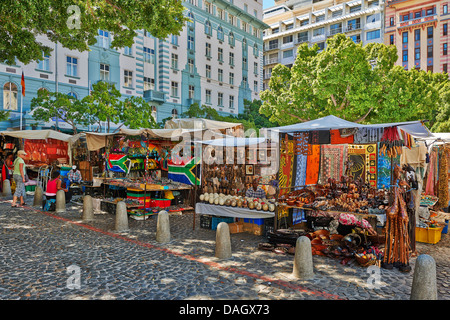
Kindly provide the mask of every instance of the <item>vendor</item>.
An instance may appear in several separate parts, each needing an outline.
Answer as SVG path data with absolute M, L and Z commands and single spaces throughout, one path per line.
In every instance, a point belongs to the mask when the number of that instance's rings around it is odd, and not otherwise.
M 258 198 L 262 199 L 266 198 L 266 194 L 264 190 L 257 185 L 259 185 L 258 181 L 259 180 L 255 178 L 252 182 L 252 187 L 246 190 L 246 197 Z
M 47 185 L 47 189 L 45 194 L 47 200 L 54 199 L 56 200 L 56 195 L 59 190 L 63 190 L 65 193 L 65 202 L 67 203 L 71 200 L 72 196 L 70 190 L 67 188 L 63 188 L 62 186 L 62 182 L 59 171 L 56 170 L 51 172 L 51 178 L 48 182 Z
M 71 170 L 68 172 L 67 177 L 71 184 L 72 183 L 77 183 L 77 184 L 81 183 L 82 179 L 81 172 L 78 170 L 76 165 L 73 165 Z

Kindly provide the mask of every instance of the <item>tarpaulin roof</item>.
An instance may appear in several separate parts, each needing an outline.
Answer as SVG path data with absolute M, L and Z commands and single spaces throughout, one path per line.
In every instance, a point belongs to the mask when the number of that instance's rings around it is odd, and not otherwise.
M 200 118 L 182 118 L 178 119 L 172 119 L 165 122 L 165 129 L 171 129 L 180 128 L 185 129 L 218 130 L 232 128 L 237 127 L 243 125 L 240 123 L 226 122 Z
M 63 141 L 72 142 L 76 141 L 80 136 L 78 135 L 73 136 L 67 134 L 52 130 L 20 130 L 18 131 L 1 131 L 0 134 L 9 136 L 17 138 L 39 140 L 43 139 L 47 139 L 49 138 Z
M 214 146 L 233 147 L 247 146 L 252 145 L 256 145 L 261 144 L 266 142 L 266 138 L 249 138 L 231 137 L 227 137 L 227 138 L 202 141 L 197 141 L 202 144 Z
M 421 121 L 410 121 L 393 123 L 371 124 L 361 124 L 348 121 L 332 115 L 331 115 L 309 121 L 280 127 L 268 128 L 266 129 L 286 133 L 293 133 L 299 131 L 326 130 L 353 128 L 372 128 L 393 127 L 395 126 L 415 137 L 425 138 L 428 137 L 433 137 L 433 135 Z

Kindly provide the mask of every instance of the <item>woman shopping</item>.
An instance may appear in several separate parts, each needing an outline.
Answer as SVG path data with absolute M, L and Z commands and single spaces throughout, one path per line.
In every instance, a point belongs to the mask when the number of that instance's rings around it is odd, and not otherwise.
M 12 207 L 16 207 L 25 205 L 24 198 L 26 194 L 25 188 L 26 176 L 26 165 L 24 159 L 26 155 L 25 151 L 19 150 L 17 153 L 17 157 L 14 163 L 13 178 L 16 185 L 15 192 L 13 196 Z M 20 205 L 16 204 L 18 199 L 20 199 Z

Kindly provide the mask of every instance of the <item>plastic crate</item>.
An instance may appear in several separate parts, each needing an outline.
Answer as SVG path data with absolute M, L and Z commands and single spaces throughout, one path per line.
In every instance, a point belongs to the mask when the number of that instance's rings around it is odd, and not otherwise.
M 200 215 L 200 228 L 207 229 L 211 229 L 212 217 L 211 215 Z
M 417 242 L 420 242 L 434 244 L 438 243 L 441 239 L 442 231 L 443 227 L 433 228 L 424 228 L 416 227 L 416 231 L 415 236 Z
M 232 223 L 234 222 L 234 218 L 232 217 L 217 217 L 213 216 L 212 219 L 211 228 L 212 230 L 216 230 L 219 223 L 221 222 Z

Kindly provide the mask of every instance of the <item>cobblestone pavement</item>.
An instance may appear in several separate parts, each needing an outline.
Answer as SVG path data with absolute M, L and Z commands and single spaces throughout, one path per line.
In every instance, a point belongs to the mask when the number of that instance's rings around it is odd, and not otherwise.
M 281 255 L 256 249 L 258 243 L 267 241 L 263 237 L 241 232 L 231 235 L 233 258 L 226 260 L 219 260 L 214 257 L 216 231 L 201 229 L 198 214 L 193 229 L 194 213 L 170 214 L 171 241 L 164 244 L 156 242 L 156 215 L 144 221 L 129 219 L 129 232 L 119 233 L 114 232 L 115 215 L 106 213 L 96 214 L 93 222 L 82 222 L 82 205 L 68 204 L 66 213 L 46 213 L 30 206 L 23 208 L 11 208 L 9 200 L 2 198 L 0 202 L 0 299 L 62 300 L 77 299 L 102 300 L 146 300 L 221 299 L 316 300 L 320 299 L 379 300 L 409 300 L 413 273 L 402 273 L 397 270 L 380 269 L 379 282 L 369 281 L 377 275 L 354 263 L 345 266 L 332 258 L 313 256 L 315 278 L 307 281 L 292 277 L 293 255 Z M 416 243 L 419 254 L 425 253 L 434 257 L 437 267 L 438 300 L 450 300 L 450 248 L 448 235 L 443 235 L 442 241 L 435 245 Z M 80 268 L 80 287 L 71 287 L 73 276 L 72 267 Z M 414 268 L 415 257 L 410 262 Z

